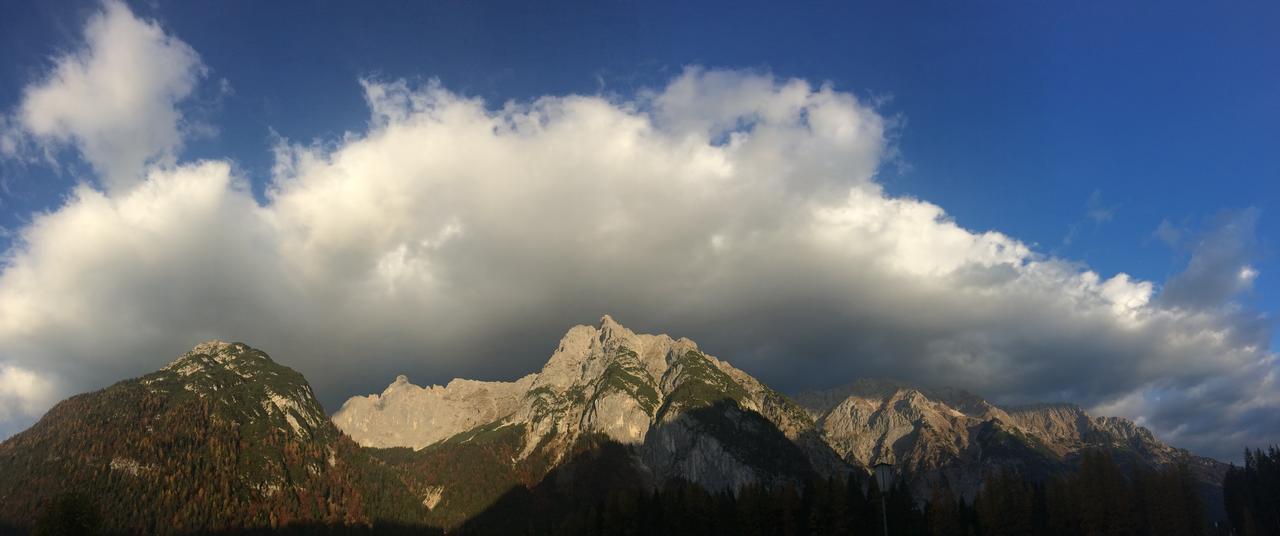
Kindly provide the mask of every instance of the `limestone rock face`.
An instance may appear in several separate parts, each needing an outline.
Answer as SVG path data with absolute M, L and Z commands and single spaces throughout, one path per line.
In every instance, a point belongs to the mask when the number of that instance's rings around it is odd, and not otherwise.
M 701 352 L 693 341 L 664 335 L 636 334 L 606 314 L 597 326 L 579 325 L 567 331 L 541 370 L 514 382 L 479 382 L 455 379 L 448 386 L 416 387 L 401 376 L 380 395 L 350 398 L 333 417 L 333 423 L 363 446 L 427 448 L 457 437 L 474 437 L 474 430 L 520 429 L 522 434 L 512 465 L 535 459 L 553 464 L 567 460 L 581 440 L 605 438 L 631 447 L 642 471 L 658 481 L 676 477 L 705 484 L 711 489 L 735 488 L 750 482 L 799 476 L 819 465 L 826 471 L 848 470 L 847 466 L 815 437 L 812 419 L 802 408 L 731 365 Z M 785 454 L 756 455 L 762 444 Z
M 655 431 L 650 441 L 645 444 L 641 452 L 646 465 L 657 474 L 677 476 L 688 481 L 699 483 L 708 489 L 737 489 L 754 482 L 761 480 L 762 476 L 758 470 L 733 455 L 720 440 L 702 430 L 700 424 L 693 418 L 678 417 Z
M 1160 464 L 1173 463 L 1185 457 L 1187 452 L 1162 443 L 1147 429 L 1127 419 L 1115 417 L 1092 417 L 1078 407 L 1070 404 L 1041 404 L 1012 408 L 1010 413 L 1024 430 L 1040 439 L 1055 452 L 1064 455 L 1091 446 L 1105 446 L 1132 450 Z
M 860 380 L 840 388 L 801 394 L 795 398 L 810 412 L 824 441 L 848 463 L 867 466 L 886 461 L 919 477 L 922 486 L 944 478 L 952 488 L 969 496 L 980 487 L 983 472 L 1008 467 L 1033 476 L 1049 474 L 1071 464 L 1086 448 L 1106 448 L 1130 458 L 1124 462 L 1158 466 L 1186 461 L 1209 482 L 1217 481 L 1222 464 L 1161 443 L 1149 430 L 1121 417 L 1093 417 L 1072 404 L 1048 404 L 1002 409 L 975 395 L 956 389 L 929 390 L 895 382 L 879 380 Z
M 651 409 L 644 407 L 642 402 L 623 392 L 611 392 L 597 398 L 583 417 L 583 428 L 601 433 L 615 441 L 626 444 L 643 443 L 651 423 Z
M 363 446 L 384 447 L 404 446 L 419 449 L 477 426 L 509 415 L 517 408 L 533 376 L 528 376 L 515 382 L 487 382 L 457 379 L 444 386 L 418 387 L 401 375 L 380 394 L 350 398 L 333 417 L 333 423 Z

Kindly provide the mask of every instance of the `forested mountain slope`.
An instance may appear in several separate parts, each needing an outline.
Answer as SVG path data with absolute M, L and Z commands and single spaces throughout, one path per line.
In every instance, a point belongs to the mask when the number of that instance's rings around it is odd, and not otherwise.
M 103 530 L 124 533 L 170 533 L 281 527 L 298 524 L 368 526 L 377 521 L 418 523 L 425 511 L 420 500 L 411 496 L 395 472 L 366 453 L 329 422 L 302 375 L 271 360 L 266 354 L 240 343 L 205 342 L 158 371 L 136 379 L 122 381 L 100 391 L 77 395 L 58 404 L 31 428 L 0 443 L 0 522 L 15 527 L 32 527 L 38 514 L 62 497 L 73 496 L 97 514 Z

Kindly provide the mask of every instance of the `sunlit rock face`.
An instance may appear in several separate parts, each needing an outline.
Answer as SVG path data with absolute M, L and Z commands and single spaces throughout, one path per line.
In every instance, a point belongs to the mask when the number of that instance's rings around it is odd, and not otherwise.
M 973 429 L 985 423 L 1001 429 L 1016 427 L 1014 419 L 1006 412 L 973 395 L 959 391 L 931 392 L 900 383 L 880 380 L 860 380 L 844 387 L 827 391 L 801 394 L 796 398 L 811 412 L 824 439 L 836 452 L 850 461 L 866 466 L 887 462 L 914 470 L 931 469 L 972 456 Z
M 1223 464 L 1169 446 L 1156 439 L 1150 431 L 1124 418 L 1093 417 L 1072 404 L 1045 404 L 1002 409 L 975 395 L 957 389 L 924 389 L 902 383 L 880 380 L 860 380 L 840 388 L 800 394 L 795 399 L 809 411 L 825 443 L 850 464 L 868 466 L 883 462 L 893 463 L 897 469 L 917 476 L 922 486 L 945 480 L 951 488 L 969 496 L 980 487 L 984 472 L 1010 468 L 1030 476 L 1047 475 L 1073 463 L 1085 449 L 1104 448 L 1123 458 L 1122 463 L 1155 466 L 1184 462 L 1193 466 L 1206 482 L 1215 481 Z
M 710 489 L 733 488 L 761 480 L 796 479 L 818 466 L 837 472 L 849 469 L 813 435 L 813 421 L 802 408 L 730 364 L 703 353 L 693 341 L 664 335 L 637 334 L 605 315 L 596 326 L 581 325 L 571 328 L 563 337 L 541 371 L 514 382 L 479 382 L 456 379 L 444 387 L 417 388 L 401 376 L 380 395 L 351 398 L 333 418 L 335 424 L 363 446 L 425 448 L 476 430 L 518 426 L 522 434 L 512 465 L 531 459 L 548 460 L 553 464 L 566 460 L 581 441 L 592 438 L 612 440 L 632 448 L 636 464 L 656 481 L 679 478 L 707 485 Z M 760 455 L 758 443 L 786 454 Z
M 333 417 L 333 422 L 362 446 L 383 447 L 405 446 L 418 449 L 479 425 L 507 416 L 516 410 L 533 376 L 514 382 L 486 382 L 458 379 L 445 386 L 420 387 L 410 383 L 406 376 L 401 375 L 380 394 L 350 398 Z
M 1077 406 L 1069 404 L 1039 404 L 1014 408 L 1010 410 L 1018 425 L 1041 440 L 1055 452 L 1064 455 L 1092 446 L 1106 445 L 1111 447 L 1132 450 L 1157 463 L 1163 464 L 1176 462 L 1187 456 L 1186 450 L 1174 448 L 1160 441 L 1147 429 L 1127 419 L 1117 417 L 1091 416 Z

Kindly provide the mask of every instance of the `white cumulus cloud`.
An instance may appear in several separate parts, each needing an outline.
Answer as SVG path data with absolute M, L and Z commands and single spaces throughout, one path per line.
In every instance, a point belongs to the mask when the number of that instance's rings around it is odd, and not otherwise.
M 192 92 L 205 70 L 196 52 L 185 43 L 166 34 L 156 23 L 139 19 L 119 0 L 106 0 L 102 12 L 93 16 L 84 29 L 85 42 L 82 48 L 57 57 L 45 79 L 27 87 L 14 122 L 23 132 L 45 143 L 70 144 L 76 147 L 107 187 L 124 188 L 141 180 L 148 162 L 171 163 L 182 142 L 184 124 L 177 105 Z M 18 144 L 13 131 L 0 136 L 0 152 L 14 153 Z
M 885 194 L 875 177 L 892 153 L 892 122 L 855 94 L 762 72 L 690 68 L 663 86 L 628 97 L 554 95 L 521 102 L 489 103 L 448 90 L 439 82 L 362 81 L 370 112 L 368 129 L 326 144 L 280 143 L 264 203 L 257 201 L 228 161 L 149 166 L 135 187 L 103 191 L 81 185 L 59 206 L 20 230 L 0 272 L 0 365 L 48 379 L 60 396 L 152 370 L 204 338 L 247 341 L 307 375 L 330 408 L 349 395 L 375 391 L 400 372 L 441 382 L 456 375 L 511 379 L 539 367 L 565 328 L 609 313 L 638 329 L 691 336 L 709 351 L 784 389 L 824 387 L 866 374 L 968 388 L 1005 402 L 1066 399 L 1138 419 L 1174 442 L 1212 455 L 1231 456 L 1243 445 L 1275 442 L 1279 404 L 1266 320 L 1233 304 L 1230 294 L 1246 287 L 1244 247 L 1204 248 L 1165 300 L 1158 284 L 1122 274 L 1102 275 L 995 231 L 968 230 L 932 202 Z M 0 401 L 35 399 L 8 386 Z M 1232 219 L 1232 230 L 1251 229 L 1251 220 Z M 176 44 L 147 22 L 158 42 Z

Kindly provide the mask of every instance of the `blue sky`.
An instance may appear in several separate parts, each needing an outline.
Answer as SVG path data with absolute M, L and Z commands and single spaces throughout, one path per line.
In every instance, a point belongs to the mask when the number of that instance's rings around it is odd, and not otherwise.
M 1206 392 L 1242 391 L 1222 376 L 1243 361 L 1274 377 L 1274 355 L 1255 340 L 1278 342 L 1270 325 L 1280 294 L 1274 273 L 1280 174 L 1280 5 L 1265 2 L 1201 3 L 894 2 L 726 3 L 234 2 L 129 2 L 125 18 L 144 22 L 196 55 L 193 89 L 179 91 L 172 108 L 184 128 L 169 161 L 154 167 L 182 172 L 199 159 L 225 162 L 267 213 L 305 204 L 282 176 L 319 189 L 321 170 L 277 170 L 279 154 L 332 160 L 387 129 L 370 112 L 415 115 L 422 109 L 378 105 L 372 94 L 427 95 L 433 78 L 449 93 L 427 107 L 441 110 L 466 97 L 479 97 L 496 117 L 505 102 L 586 95 L 637 114 L 667 136 L 683 132 L 660 109 L 682 80 L 710 94 L 742 97 L 755 83 L 773 88 L 765 100 L 782 98 L 788 80 L 806 80 L 816 100 L 825 84 L 857 101 L 847 111 L 870 122 L 883 141 L 817 156 L 858 168 L 840 186 L 873 187 L 872 204 L 912 198 L 929 202 L 892 205 L 903 223 L 935 204 L 951 218 L 928 228 L 946 236 L 949 220 L 966 230 L 966 241 L 991 230 L 1051 262 L 1066 281 L 1045 287 L 1041 300 L 1126 273 L 1116 287 L 1142 295 L 1144 307 L 1179 318 L 1137 330 L 1157 347 L 1187 330 L 1229 334 L 1219 351 L 1142 350 L 1127 336 L 1097 335 L 1097 346 L 1043 346 L 1058 338 L 1095 338 L 1085 317 L 1055 333 L 1000 321 L 948 321 L 912 332 L 916 308 L 878 317 L 779 274 L 820 274 L 824 261 L 747 274 L 725 271 L 721 280 L 769 281 L 809 300 L 813 319 L 788 308 L 798 304 L 771 294 L 742 299 L 742 312 L 723 316 L 691 306 L 640 304 L 643 294 L 608 294 L 609 287 L 653 285 L 644 271 L 617 276 L 622 285 L 590 284 L 600 298 L 552 301 L 563 294 L 550 261 L 528 252 L 527 281 L 548 296 L 506 295 L 511 303 L 459 313 L 455 333 L 502 333 L 502 338 L 537 337 L 530 351 L 513 342 L 472 345 L 431 333 L 387 342 L 378 328 L 352 328 L 333 341 L 317 336 L 306 323 L 279 325 L 253 319 L 285 310 L 247 296 L 212 304 L 207 314 L 176 320 L 158 304 L 121 314 L 147 343 L 120 342 L 101 360 L 55 362 L 37 347 L 44 336 L 65 340 L 120 328 L 78 317 L 0 327 L 0 365 L 46 377 L 57 395 L 152 369 L 157 363 L 121 357 L 142 351 L 176 354 L 179 342 L 206 335 L 305 347 L 327 357 L 297 366 L 312 378 L 330 410 L 346 396 L 374 390 L 401 371 L 431 383 L 459 376 L 510 377 L 537 366 L 562 328 L 607 312 L 644 330 L 679 332 L 716 345 L 762 378 L 790 390 L 824 386 L 816 374 L 889 375 L 922 382 L 939 381 L 939 361 L 970 351 L 979 365 L 954 381 L 1004 401 L 1064 398 L 1123 414 L 1198 446 L 1223 431 L 1204 423 L 1182 431 L 1186 408 Z M 66 58 L 86 53 L 86 24 L 114 3 L 53 1 L 0 4 L 0 123 L 23 139 L 21 154 L 0 159 L 0 217 L 10 279 L 0 278 L 0 310 L 19 289 L 36 296 L 77 295 L 71 281 L 107 281 L 115 301 L 168 288 L 174 266 L 96 257 L 72 275 L 54 278 L 45 264 L 82 258 L 42 244 L 31 228 L 34 213 L 71 215 L 83 201 L 78 182 L 112 200 L 124 199 L 91 164 L 82 141 L 50 141 L 22 123 L 24 102 Z M 380 258 L 406 244 L 440 244 L 481 226 L 462 212 L 452 220 L 388 242 Z M 1222 404 L 1238 417 L 1280 400 L 1276 385 L 1264 382 Z M 358 371 L 317 365 L 369 340 L 381 341 Z M 368 309 L 398 319 L 407 310 L 431 322 L 430 306 L 409 307 L 403 293 Z M 347 262 L 365 253 L 346 249 L 328 265 L 342 278 L 323 281 L 325 290 L 359 279 Z M 448 295 L 482 301 L 490 286 L 470 287 L 454 275 Z M 393 221 L 361 237 L 396 233 L 437 216 L 424 207 L 420 221 Z M 806 203 L 837 206 L 845 189 L 804 191 Z M 1106 362 L 1130 357 L 1132 382 L 1098 378 L 1115 372 Z M 870 343 L 855 342 L 849 322 L 892 335 Z M 1078 377 L 1057 374 L 1087 353 L 1101 356 Z M 1028 364 L 1006 381 L 981 376 L 1009 362 Z M 772 326 L 777 342 L 742 337 L 758 323 Z M 918 258 L 884 261 L 912 277 L 920 276 Z M 187 307 L 188 283 L 165 294 L 167 305 Z M 312 239 L 270 248 L 275 255 L 330 242 Z M 460 258 L 419 252 L 438 266 L 469 267 Z M 519 313 L 555 302 L 555 311 L 530 321 Z M 559 251 L 556 239 L 525 237 L 541 251 Z M 740 297 L 726 282 L 693 290 Z M 133 266 L 154 288 L 114 274 Z M 927 269 L 970 274 L 934 257 Z M 209 240 L 248 236 L 250 231 L 229 227 Z M 220 297 L 239 280 L 199 288 Z M 924 312 L 951 297 L 919 297 Z M 466 183 L 431 190 L 463 197 Z M 1231 426 L 1242 440 L 1272 436 Z M 458 352 L 480 358 L 404 358 Z M 432 200 L 410 189 L 398 193 L 427 205 Z M 610 267 L 624 257 L 579 259 Z M 1134 332 L 1118 312 L 1115 333 Z M 1101 287 L 1090 291 L 1115 303 L 1117 294 Z M 484 222 L 491 199 L 469 217 Z M 68 310 L 94 312 L 99 305 L 77 303 Z M 839 286 L 861 300 L 857 281 Z M 1020 272 L 1031 257 L 1020 254 L 1011 265 Z M 421 184 L 434 183 L 439 171 L 423 171 Z M 726 211 L 719 227 L 744 218 Z M 302 224 L 308 231 L 336 223 L 327 221 Z M 1169 392 L 1197 393 L 1173 403 Z M 734 237 L 713 233 L 716 248 Z M 1061 355 L 1043 362 L 1023 355 Z M 780 180 L 808 185 L 800 175 Z M 671 227 L 672 238 L 692 231 Z

